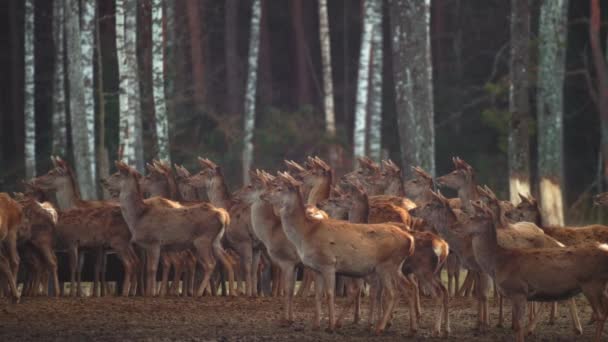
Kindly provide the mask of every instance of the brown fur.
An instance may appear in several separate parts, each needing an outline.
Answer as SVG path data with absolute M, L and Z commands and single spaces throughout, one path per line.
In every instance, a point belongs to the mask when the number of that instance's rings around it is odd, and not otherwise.
M 22 216 L 21 208 L 17 202 L 10 198 L 8 194 L 4 193 L 0 193 L 0 241 L 8 246 L 8 258 L 0 248 L 0 272 L 8 281 L 12 297 L 14 302 L 19 302 L 19 294 L 16 285 L 16 276 L 20 260 L 17 251 L 17 233 L 18 229 L 21 224 Z

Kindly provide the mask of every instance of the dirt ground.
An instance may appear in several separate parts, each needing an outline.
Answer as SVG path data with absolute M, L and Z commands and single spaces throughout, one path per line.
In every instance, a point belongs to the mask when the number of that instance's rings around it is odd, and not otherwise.
M 314 298 L 297 298 L 295 305 L 296 323 L 290 327 L 279 327 L 278 320 L 282 306 L 282 298 L 247 298 L 205 297 L 197 299 L 187 298 L 119 298 L 115 297 L 97 298 L 24 298 L 21 304 L 11 305 L 4 299 L 0 299 L 0 341 L 37 341 L 58 340 L 81 341 L 281 341 L 362 341 L 431 340 L 430 329 L 436 307 L 433 301 L 423 298 L 423 318 L 417 335 L 413 338 L 408 337 L 409 312 L 403 301 L 397 308 L 393 324 L 384 335 L 377 337 L 368 332 L 364 323 L 353 325 L 350 316 L 345 326 L 333 334 L 311 331 L 310 324 L 314 309 Z M 489 333 L 479 334 L 472 329 L 476 314 L 474 300 L 460 298 L 450 301 L 451 340 L 476 341 L 513 341 L 512 330 L 505 328 L 492 328 Z M 556 325 L 548 325 L 548 318 L 542 320 L 534 336 L 528 341 L 559 341 L 592 340 L 594 327 L 587 325 L 591 312 L 583 298 L 578 298 L 579 313 L 584 331 L 583 337 L 574 335 L 566 306 L 560 305 Z M 497 319 L 497 307 L 491 306 L 491 320 L 495 326 Z M 363 314 L 365 319 L 367 310 L 367 299 L 364 299 Z M 506 317 L 510 317 L 510 307 L 507 307 Z M 337 304 L 341 304 L 345 301 L 340 297 Z

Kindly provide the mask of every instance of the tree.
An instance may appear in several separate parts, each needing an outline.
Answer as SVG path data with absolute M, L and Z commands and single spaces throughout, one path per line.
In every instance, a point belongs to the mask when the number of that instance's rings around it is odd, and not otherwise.
M 249 181 L 249 173 L 253 160 L 253 136 L 255 124 L 256 96 L 258 60 L 260 33 L 261 9 L 260 0 L 253 0 L 252 4 L 251 27 L 249 42 L 249 49 L 247 78 L 245 100 L 244 109 L 245 107 L 244 120 L 244 134 L 242 160 L 243 160 L 243 180 L 246 185 Z
M 53 37 L 55 49 L 55 56 L 53 78 L 53 107 L 52 150 L 53 154 L 63 156 L 66 154 L 67 148 L 66 118 L 66 111 L 65 102 L 66 98 L 65 93 L 64 60 L 64 16 L 63 1 L 53 1 Z
M 156 136 L 157 140 L 158 158 L 170 162 L 169 144 L 168 137 L 168 125 L 167 112 L 165 100 L 165 94 L 163 68 L 163 54 L 162 27 L 163 9 L 162 0 L 152 0 L 152 63 L 153 85 L 153 93 L 155 108 Z
M 371 74 L 371 81 L 369 95 L 369 122 L 368 153 L 369 157 L 378 162 L 380 161 L 382 152 L 382 108 L 383 96 L 382 92 L 383 78 L 383 0 L 373 0 L 373 20 L 374 26 L 372 36 L 372 58 L 370 74 Z
M 363 26 L 361 38 L 356 99 L 353 139 L 353 157 L 364 156 L 366 147 L 367 106 L 369 83 L 371 45 L 371 39 L 374 27 L 374 0 L 364 0 L 364 11 Z
M 563 184 L 563 90 L 565 71 L 565 63 L 567 40 L 568 0 L 557 0 L 553 1 L 543 1 L 540 9 L 539 48 L 539 66 L 537 100 L 538 162 L 538 168 L 540 187 L 540 203 L 543 225 L 564 225 L 564 219 L 562 186 Z
M 319 30 L 322 61 L 323 84 L 325 121 L 325 129 L 328 136 L 333 138 L 336 132 L 335 121 L 334 97 L 332 76 L 330 35 L 327 8 L 327 0 L 319 0 Z
M 529 129 L 530 113 L 528 81 L 529 59 L 530 23 L 530 12 L 528 0 L 511 0 L 511 31 L 510 82 L 510 94 L 509 98 L 510 126 L 508 143 L 510 198 L 512 203 L 517 204 L 520 200 L 519 194 L 530 195 L 530 180 Z
M 201 31 L 200 5 L 200 1 L 196 0 L 187 0 L 186 3 L 188 24 L 190 39 L 190 48 L 191 54 L 194 89 L 194 97 L 195 105 L 202 109 L 202 106 L 205 102 L 205 63 L 203 55 L 204 38 Z
M 129 111 L 133 117 L 133 140 L 134 164 L 138 170 L 143 171 L 144 167 L 144 158 L 142 128 L 142 121 L 140 92 L 139 71 L 137 53 L 137 10 L 138 0 L 124 0 L 124 29 L 125 45 L 124 45 L 126 61 L 126 74 L 129 79 L 129 88 L 127 88 Z
M 238 48 L 238 0 L 225 0 L 225 42 L 226 74 L 226 85 L 227 89 L 226 104 L 226 109 L 227 113 L 232 115 L 240 113 L 242 109 L 238 101 L 234 101 L 242 96 L 242 87 L 239 67 Z
M 435 169 L 434 105 L 433 102 L 432 67 L 430 47 L 430 0 L 419 1 L 399 0 L 391 0 L 390 5 L 393 63 L 398 125 L 404 176 L 408 179 L 411 175 L 411 166 L 419 166 L 434 175 Z
M 79 21 L 79 0 L 66 0 L 64 9 L 66 30 L 65 32 L 68 73 L 69 102 L 71 118 L 71 133 L 73 145 L 74 158 L 79 186 L 83 198 L 87 199 L 91 199 L 95 197 L 95 184 L 91 170 L 91 166 L 93 163 L 94 156 L 90 154 L 91 150 L 88 145 L 94 140 L 90 139 L 85 110 L 85 91 Z
M 600 132 L 601 137 L 600 148 L 603 166 L 603 182 L 608 185 L 608 73 L 608 69 L 606 62 L 602 54 L 602 48 L 600 40 L 601 22 L 601 10 L 599 1 L 591 0 L 591 17 L 589 31 L 593 64 L 595 69 L 596 83 L 595 89 L 590 89 L 592 96 L 591 96 L 597 107 L 601 126 Z
M 36 136 L 35 132 L 36 128 L 35 123 L 35 84 L 34 80 L 35 74 L 35 51 L 34 46 L 35 42 L 34 35 L 35 30 L 34 25 L 34 0 L 26 0 L 25 4 L 24 53 L 24 124 L 25 130 L 24 134 L 25 138 L 24 149 L 26 178 L 31 178 L 36 176 L 36 155 L 35 142 Z
M 87 144 L 90 163 L 88 166 L 95 185 L 97 177 L 96 178 L 95 127 L 95 105 L 94 72 L 95 36 L 96 18 L 96 0 L 82 0 L 80 32 L 80 44 L 82 51 L 81 58 L 83 63 L 82 67 L 84 87 L 83 91 L 84 99 L 84 112 L 86 124 L 88 144 Z
M 313 103 L 312 99 L 309 74 L 309 70 L 307 60 L 308 56 L 306 28 L 305 28 L 303 19 L 305 15 L 304 5 L 302 0 L 291 0 L 291 20 L 294 36 L 293 45 L 294 43 L 295 74 L 296 84 L 294 97 L 297 101 L 297 105 L 301 106 Z

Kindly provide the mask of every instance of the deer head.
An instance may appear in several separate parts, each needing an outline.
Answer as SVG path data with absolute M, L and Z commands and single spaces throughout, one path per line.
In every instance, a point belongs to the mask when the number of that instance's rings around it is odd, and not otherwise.
M 274 180 L 274 177 L 262 170 L 257 169 L 254 171 L 250 171 L 250 184 L 243 187 L 234 195 L 245 203 L 251 204 L 259 200 L 261 195 L 266 192 L 268 188 L 270 183 Z
M 53 163 L 54 167 L 44 175 L 35 178 L 30 181 L 30 185 L 43 191 L 52 192 L 68 187 L 72 187 L 76 192 L 78 187 L 75 187 L 72 170 L 64 160 L 56 156 L 52 156 L 51 159 Z
M 604 193 L 597 194 L 594 198 L 594 203 L 595 205 L 604 206 L 608 206 L 608 192 L 604 192 Z
M 201 171 L 195 175 L 189 177 L 186 183 L 196 188 L 208 188 L 215 182 L 223 181 L 223 177 L 222 172 L 220 167 L 210 160 L 206 158 L 199 157 L 198 160 L 201 167 Z
M 300 188 L 302 183 L 294 178 L 286 172 L 279 172 L 267 191 L 261 195 L 262 199 L 268 202 L 277 208 L 290 207 L 297 204 L 298 202 L 301 203 L 301 199 Z
M 511 210 L 506 212 L 506 218 L 510 221 L 515 223 L 518 222 L 532 222 L 540 225 L 541 221 L 541 216 L 540 209 L 536 200 L 531 195 L 527 196 L 519 194 L 521 201 L 515 208 Z
M 419 167 L 417 166 L 412 168 L 414 172 L 414 177 L 404 183 L 404 191 L 406 196 L 410 198 L 414 199 L 418 198 L 434 188 L 434 182 L 432 176 Z
M 440 177 L 436 180 L 439 185 L 444 186 L 456 190 L 467 187 L 473 184 L 474 178 L 474 172 L 472 167 L 468 164 L 458 157 L 452 158 L 455 169 L 451 172 L 445 175 Z
M 470 218 L 469 222 L 464 227 L 468 233 L 473 234 L 480 234 L 486 232 L 489 228 L 494 229 L 495 216 L 492 210 L 481 201 L 472 201 L 472 206 L 474 209 L 473 215 Z

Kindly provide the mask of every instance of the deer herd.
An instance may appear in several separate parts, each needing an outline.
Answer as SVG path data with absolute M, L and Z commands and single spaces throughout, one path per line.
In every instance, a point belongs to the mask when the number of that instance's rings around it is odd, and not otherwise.
M 322 300 L 327 300 L 328 332 L 339 328 L 351 311 L 357 324 L 361 318 L 361 299 L 369 296 L 368 325 L 379 335 L 390 325 L 395 307 L 403 297 L 409 310 L 409 334 L 416 334 L 421 316 L 421 295 L 428 295 L 438 303 L 431 335 L 448 336 L 450 332 L 449 297 L 472 293 L 477 303 L 477 330 L 489 329 L 489 291 L 493 287 L 499 299 L 499 325 L 503 324 L 503 297 L 512 303 L 512 325 L 517 342 L 533 330 L 547 306 L 554 321 L 558 301 L 567 304 L 575 333 L 583 333 L 574 297 L 582 293 L 591 306 L 596 340 L 600 340 L 608 311 L 608 226 L 543 227 L 538 201 L 524 194 L 517 205 L 498 199 L 489 187 L 477 185 L 473 168 L 460 158 L 453 158 L 454 171 L 435 179 L 419 167 L 413 167 L 413 178 L 403 182 L 401 169 L 390 160 L 379 164 L 361 157 L 357 169 L 335 180 L 332 168 L 318 157 L 308 157 L 304 164 L 285 160 L 286 171 L 273 174 L 260 170 L 250 172 L 250 183 L 231 194 L 220 167 L 209 159 L 199 158 L 200 171 L 194 175 L 182 166 L 155 161 L 147 166 L 147 176 L 122 162 L 115 162 L 116 172 L 100 182 L 113 199 L 100 201 L 82 200 L 73 170 L 62 158 L 52 157 L 53 168 L 44 175 L 24 182 L 25 191 L 11 196 L 0 192 L 0 291 L 17 303 L 21 296 L 64 295 L 64 284 L 59 282 L 57 253 L 66 253 L 70 277 L 69 296 L 82 296 L 81 274 L 84 256 L 94 257 L 93 296 L 108 293 L 105 271 L 106 256 L 113 252 L 123 265 L 123 277 L 117 286 L 120 295 L 164 296 L 169 295 L 198 296 L 219 294 L 257 296 L 266 285 L 273 296 L 284 297 L 281 325 L 290 325 L 294 320 L 294 295 L 306 295 L 314 287 L 315 307 L 312 329 L 321 328 Z M 435 187 L 453 188 L 459 197 L 446 199 Z M 347 297 L 341 311 L 336 312 L 335 297 L 341 293 Z M 608 206 L 608 193 L 596 195 L 595 204 Z M 22 289 L 17 286 L 17 276 L 22 259 L 24 268 Z M 299 292 L 295 293 L 297 270 L 303 272 Z M 271 280 L 259 276 L 261 268 L 271 269 Z M 460 268 L 468 270 L 465 282 L 459 287 Z M 445 267 L 449 286 L 443 284 L 440 274 Z M 159 263 L 163 274 L 158 277 Z

